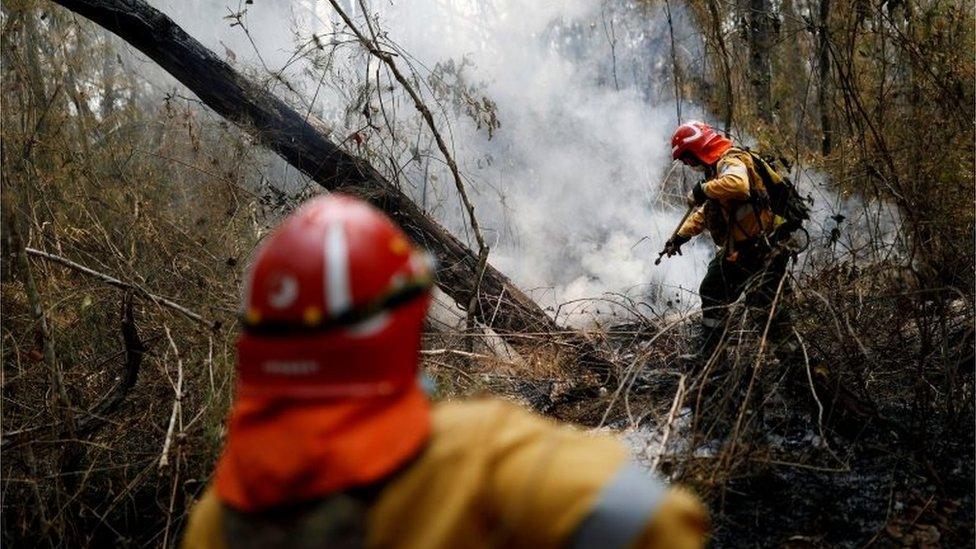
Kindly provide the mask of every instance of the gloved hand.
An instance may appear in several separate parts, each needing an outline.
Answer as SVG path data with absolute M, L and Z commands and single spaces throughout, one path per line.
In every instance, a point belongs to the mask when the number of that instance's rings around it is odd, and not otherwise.
M 680 250 L 681 246 L 690 240 L 689 238 L 678 234 L 676 234 L 666 242 L 663 252 L 664 256 L 670 257 L 676 254 L 678 255 L 682 255 Z
M 708 198 L 703 189 L 703 184 L 707 182 L 703 180 L 695 185 L 687 195 L 687 199 L 689 206 L 701 206 Z

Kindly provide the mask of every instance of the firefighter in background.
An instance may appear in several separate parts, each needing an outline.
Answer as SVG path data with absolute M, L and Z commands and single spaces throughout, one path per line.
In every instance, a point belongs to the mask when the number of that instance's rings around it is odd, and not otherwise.
M 773 169 L 760 156 L 734 146 L 732 142 L 703 122 L 689 122 L 678 127 L 672 137 L 672 158 L 703 174 L 704 178 L 688 195 L 689 206 L 694 209 L 672 238 L 668 240 L 662 253 L 668 256 L 680 253 L 680 247 L 706 229 L 719 249 L 709 264 L 699 289 L 702 306 L 701 333 L 694 353 L 683 357 L 693 363 L 710 359 L 723 335 L 730 305 L 744 293 L 747 306 L 766 315 L 785 276 L 790 257 L 781 245 L 791 233 L 799 228 L 809 211 L 792 184 Z M 780 306 L 772 326 L 775 336 L 782 337 L 788 318 Z M 781 292 L 787 292 L 790 286 L 783 281 Z M 770 193 L 775 193 L 776 200 L 770 200 Z
M 689 492 L 664 486 L 630 461 L 626 447 L 614 437 L 588 433 L 542 418 L 504 400 L 492 399 L 431 404 L 418 379 L 418 358 L 422 327 L 431 296 L 432 264 L 387 217 L 358 199 L 334 195 L 313 200 L 283 222 L 258 250 L 245 281 L 243 331 L 237 345 L 237 391 L 229 419 L 226 443 L 212 483 L 193 508 L 183 542 L 184 548 L 257 547 L 397 547 L 430 548 L 487 547 L 702 547 L 707 519 L 702 505 Z

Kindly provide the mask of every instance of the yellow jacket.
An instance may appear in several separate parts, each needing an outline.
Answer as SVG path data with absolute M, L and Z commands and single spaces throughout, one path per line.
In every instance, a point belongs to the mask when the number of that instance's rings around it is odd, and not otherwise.
M 432 435 L 420 455 L 379 489 L 366 513 L 366 547 L 442 548 L 485 547 L 615 547 L 690 548 L 703 546 L 707 519 L 706 511 L 694 496 L 678 488 L 667 488 L 630 462 L 626 448 L 615 437 L 592 434 L 542 418 L 504 400 L 483 400 L 436 404 L 432 413 Z M 236 540 L 229 538 L 224 519 L 228 512 L 210 487 L 193 508 L 182 545 L 185 549 L 234 547 Z
M 756 171 L 752 156 L 746 151 L 732 147 L 716 163 L 716 176 L 702 185 L 703 192 L 710 200 L 693 212 L 679 229 L 678 234 L 688 238 L 698 235 L 706 229 L 710 232 L 713 239 L 718 245 L 728 245 L 730 235 L 732 242 L 740 242 L 760 235 L 764 230 L 768 235 L 779 221 L 768 207 L 760 210 L 761 223 L 757 220 L 756 209 L 750 201 L 750 180 L 756 189 L 764 189 L 763 181 Z M 769 174 L 774 178 L 780 178 L 773 170 Z

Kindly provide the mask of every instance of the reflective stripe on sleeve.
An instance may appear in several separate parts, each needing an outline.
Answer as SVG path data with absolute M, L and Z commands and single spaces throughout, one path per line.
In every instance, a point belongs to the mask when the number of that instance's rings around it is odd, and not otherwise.
M 736 163 L 729 163 L 724 166 L 720 171 L 719 176 L 734 175 L 743 178 L 748 182 L 748 170 L 744 165 Z
M 666 486 L 650 475 L 647 471 L 632 463 L 625 464 L 603 489 L 597 497 L 593 508 L 580 524 L 574 534 L 571 546 L 577 549 L 606 548 L 610 549 L 629 547 L 643 531 L 665 496 Z

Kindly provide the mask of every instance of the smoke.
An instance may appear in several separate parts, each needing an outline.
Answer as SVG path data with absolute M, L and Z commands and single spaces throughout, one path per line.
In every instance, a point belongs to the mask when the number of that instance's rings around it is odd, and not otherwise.
M 396 42 L 427 66 L 446 59 L 463 59 L 483 94 L 495 102 L 501 126 L 490 136 L 463 115 L 448 121 L 457 157 L 476 190 L 477 213 L 493 246 L 492 262 L 544 305 L 552 306 L 614 292 L 648 300 L 660 297 L 662 286 L 696 288 L 708 246 L 689 247 L 689 254 L 655 267 L 652 261 L 683 213 L 663 202 L 663 179 L 671 165 L 668 142 L 677 117 L 666 79 L 669 47 L 662 13 L 631 7 L 612 12 L 597 2 L 542 2 L 507 0 L 480 7 L 439 4 L 421 10 L 417 3 L 382 14 L 381 22 Z M 565 309 L 584 315 L 596 308 L 580 306 Z M 439 214 L 456 228 L 461 216 Z
M 661 183 L 671 170 L 670 193 L 681 192 L 682 169 L 672 170 L 668 142 L 677 118 L 670 76 L 670 41 L 663 10 L 634 5 L 613 8 L 591 1 L 544 2 L 517 0 L 454 2 L 428 0 L 392 4 L 373 2 L 377 24 L 401 53 L 398 62 L 428 79 L 417 86 L 436 109 L 439 127 L 452 145 L 452 152 L 466 178 L 486 240 L 493 247 L 489 260 L 546 307 L 614 292 L 653 302 L 682 288 L 696 288 L 711 248 L 707 242 L 686 246 L 686 254 L 653 266 L 654 259 L 683 213 Z M 240 66 L 281 74 L 288 86 L 275 84 L 277 92 L 305 102 L 315 98 L 311 109 L 334 127 L 337 137 L 361 132 L 389 149 L 397 159 L 401 184 L 437 218 L 474 247 L 474 240 L 442 159 L 424 136 L 411 143 L 406 136 L 423 134 L 415 111 L 399 89 L 390 92 L 368 95 L 368 106 L 357 103 L 377 66 L 349 48 L 296 61 L 295 51 L 314 34 L 332 47 L 344 37 L 332 32 L 343 29 L 327 3 L 256 2 L 236 21 L 241 6 L 169 0 L 153 2 L 196 37 Z M 675 5 L 674 28 L 684 55 L 698 50 L 700 41 L 687 16 Z M 451 105 L 437 84 L 465 90 L 467 98 L 491 100 L 489 113 Z M 363 107 L 383 114 L 396 133 L 396 138 L 370 127 L 359 112 Z M 363 13 L 351 2 L 347 10 L 364 27 Z M 489 132 L 485 117 L 494 116 L 500 124 Z M 703 114 L 685 103 L 683 116 Z M 592 307 L 569 308 L 581 314 Z
M 685 246 L 685 254 L 654 265 L 654 259 L 684 212 L 678 197 L 695 179 L 670 163 L 669 136 L 678 121 L 671 74 L 671 35 L 663 8 L 634 3 L 618 5 L 582 0 L 543 2 L 532 0 L 417 0 L 409 2 L 372 2 L 367 14 L 403 70 L 416 73 L 415 86 L 429 104 L 463 174 L 485 237 L 492 250 L 489 260 L 544 306 L 561 310 L 560 319 L 579 324 L 608 309 L 604 301 L 586 301 L 615 293 L 654 306 L 697 303 L 694 293 L 713 248 L 705 236 Z M 276 92 L 324 119 L 333 129 L 333 136 L 367 157 L 472 248 L 477 247 L 447 168 L 409 98 L 353 41 L 327 2 L 261 1 L 250 4 L 161 0 L 152 2 L 208 46 L 272 86 Z M 672 17 L 675 45 L 682 64 L 694 71 L 703 42 L 679 3 L 674 3 Z M 363 30 L 367 23 L 356 0 L 340 2 Z M 682 118 L 708 118 L 696 106 L 683 103 Z M 351 144 L 350 136 L 365 140 L 360 149 Z M 817 219 L 829 225 L 826 212 Z M 293 187 L 301 182 L 280 182 Z
M 889 263 L 904 253 L 906 246 L 902 239 L 900 214 L 896 206 L 888 202 L 865 200 L 861 196 L 835 192 L 822 172 L 797 167 L 791 175 L 801 195 L 808 198 L 811 203 L 810 220 L 805 223 L 807 246 L 798 259 L 798 266 L 802 271 L 815 272 L 822 266 L 840 261 L 856 264 Z

